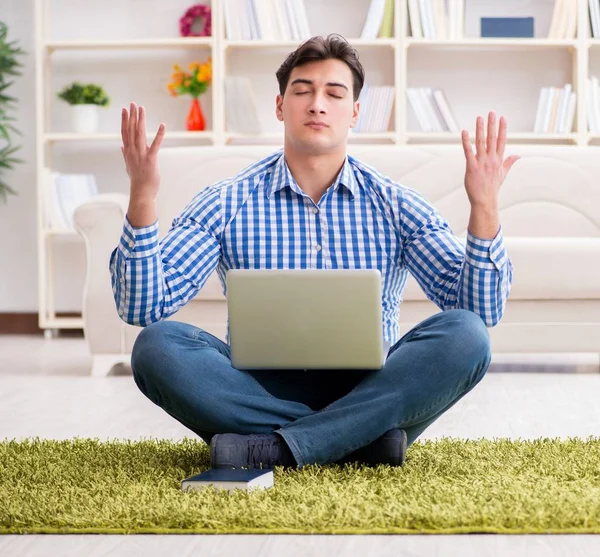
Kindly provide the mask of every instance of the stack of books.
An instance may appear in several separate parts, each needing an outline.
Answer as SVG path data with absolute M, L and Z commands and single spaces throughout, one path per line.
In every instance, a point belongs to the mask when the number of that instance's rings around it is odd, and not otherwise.
M 591 27 L 591 33 L 593 38 L 600 38 L 600 0 L 589 0 L 588 8 L 589 10 L 589 16 Z
M 588 125 L 589 130 L 594 134 L 600 134 L 600 83 L 598 77 L 593 76 L 588 79 L 587 90 L 587 103 Z
M 541 89 L 535 118 L 534 129 L 534 133 L 570 133 L 573 127 L 576 105 L 576 93 L 572 91 L 572 84 L 566 84 L 563 88 L 549 87 L 544 87 Z
M 269 40 L 273 41 L 296 40 L 303 40 L 311 37 L 304 0 L 224 0 L 223 7 L 227 40 Z
M 548 39 L 572 39 L 576 37 L 577 23 L 577 18 L 578 2 L 575 0 L 555 0 L 550 27 L 548 35 Z M 598 0 L 590 0 L 590 16 L 592 12 L 592 3 L 595 2 L 597 9 L 598 5 Z
M 356 133 L 373 133 L 388 131 L 394 99 L 395 90 L 393 86 L 371 86 L 365 85 L 361 91 L 359 98 L 360 107 L 359 118 L 356 125 L 352 130 Z
M 389 38 L 393 37 L 394 5 L 394 0 L 371 0 L 369 8 L 361 34 L 360 38 L 366 40 L 374 40 L 378 38 Z
M 74 230 L 74 222 L 73 217 L 75 209 L 80 205 L 98 194 L 97 186 L 94 174 L 69 174 L 46 170 L 47 193 L 46 212 L 45 218 L 48 227 L 54 230 Z
M 442 89 L 425 88 L 407 88 L 406 93 L 410 104 L 417 118 L 421 131 L 430 132 L 459 132 L 459 126 Z
M 461 39 L 464 34 L 464 19 L 465 5 L 464 0 L 451 0 L 446 4 L 446 0 L 408 0 L 408 12 L 411 37 L 416 38 L 423 38 L 435 40 L 454 40 Z

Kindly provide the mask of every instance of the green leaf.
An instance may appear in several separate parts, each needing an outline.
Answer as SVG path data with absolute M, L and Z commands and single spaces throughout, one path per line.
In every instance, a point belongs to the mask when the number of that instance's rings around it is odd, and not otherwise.
M 21 70 L 24 66 L 18 58 L 26 53 L 18 45 L 17 41 L 7 41 L 8 28 L 5 22 L 0 21 L 0 138 L 8 144 L 0 149 L 0 169 L 3 171 L 11 169 L 15 165 L 24 161 L 13 156 L 20 147 L 13 145 L 11 139 L 11 133 L 22 135 L 12 124 L 16 119 L 7 112 L 12 109 L 17 99 L 6 93 L 13 84 L 15 80 L 8 80 L 9 76 L 21 76 Z M 7 184 L 0 173 L 0 199 L 6 201 L 8 195 L 17 193 Z

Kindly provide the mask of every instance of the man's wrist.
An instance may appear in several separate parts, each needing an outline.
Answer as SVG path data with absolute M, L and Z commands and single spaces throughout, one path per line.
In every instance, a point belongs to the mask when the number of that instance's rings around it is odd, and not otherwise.
M 472 205 L 468 228 L 469 233 L 479 238 L 491 240 L 497 235 L 500 225 L 499 211 L 497 205 L 493 204 L 482 205 Z
M 130 200 L 127 212 L 127 218 L 133 227 L 140 228 L 148 226 L 154 223 L 157 219 L 155 202 L 154 199 L 146 198 L 129 199 Z

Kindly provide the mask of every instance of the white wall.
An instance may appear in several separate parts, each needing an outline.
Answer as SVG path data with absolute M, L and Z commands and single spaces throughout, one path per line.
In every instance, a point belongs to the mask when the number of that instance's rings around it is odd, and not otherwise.
M 35 166 L 35 108 L 33 0 L 0 0 L 0 18 L 9 25 L 10 39 L 17 40 L 28 53 L 24 58 L 24 72 L 8 92 L 19 99 L 16 115 L 16 126 L 22 132 L 20 157 L 26 161 L 5 177 L 20 194 L 0 206 L 0 312 L 37 311 L 37 264 Z M 155 129 L 160 121 L 166 122 L 168 129 L 182 129 L 189 100 L 169 98 L 164 89 L 174 63 L 191 61 L 189 51 L 157 51 L 153 52 L 57 54 L 55 89 L 77 78 L 101 82 L 112 97 L 111 106 L 105 111 L 101 131 L 119 131 L 120 108 L 132 100 L 147 106 L 149 129 Z M 178 36 L 178 18 L 192 2 L 188 0 L 108 0 L 101 2 L 84 2 L 80 0 L 50 0 L 53 7 L 52 38 L 56 39 Z M 499 97 L 518 122 L 533 118 L 531 105 L 535 106 L 540 84 L 533 80 L 527 87 L 527 101 L 523 102 L 512 93 L 514 72 L 521 65 L 520 79 L 528 75 L 528 65 L 509 55 L 469 54 L 463 63 L 460 51 L 446 54 L 450 69 L 440 74 L 438 83 L 447 89 L 451 102 L 459 117 L 471 118 L 474 99 L 478 99 L 477 110 L 491 109 Z M 70 144 L 57 147 L 55 162 L 59 171 L 83 171 L 96 173 L 100 191 L 127 192 L 128 184 L 117 142 L 91 145 Z M 544 36 L 549 26 L 552 0 L 467 0 L 466 35 L 477 36 L 480 15 L 536 15 L 536 36 Z M 306 0 L 313 33 L 340 32 L 347 35 L 358 34 L 362 24 L 356 14 L 365 14 L 370 0 Z M 61 271 L 58 279 L 57 306 L 58 311 L 80 310 L 84 263 L 82 244 L 74 239 L 62 243 L 57 263 Z M 277 90 L 273 72 L 288 52 L 281 51 L 259 59 L 242 52 L 230 60 L 232 71 L 252 71 L 261 77 L 255 82 L 263 84 L 256 92 L 261 100 L 260 112 L 267 120 L 267 131 L 278 127 L 272 111 Z M 363 59 L 371 83 L 391 83 L 391 59 L 366 52 Z M 415 71 L 409 81 L 409 86 L 429 82 L 436 69 L 435 52 L 409 59 L 409 64 L 431 68 L 426 72 Z M 548 75 L 554 81 L 569 77 L 568 61 L 531 57 L 536 66 L 549 64 Z M 54 101 L 52 113 L 52 131 L 68 130 L 66 105 Z M 496 67 L 499 92 L 497 99 L 490 98 L 487 80 Z M 209 115 L 211 97 L 203 97 Z M 463 86 L 467 75 L 469 90 Z

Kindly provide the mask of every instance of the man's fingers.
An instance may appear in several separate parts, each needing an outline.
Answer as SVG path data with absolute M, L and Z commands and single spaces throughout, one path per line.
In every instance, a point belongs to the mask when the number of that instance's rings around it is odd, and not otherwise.
M 123 145 L 127 148 L 129 144 L 128 127 L 128 112 L 126 108 L 123 108 L 122 111 L 121 128 L 121 132 Z
M 478 157 L 484 155 L 486 150 L 485 147 L 485 142 L 484 127 L 483 118 L 480 116 L 478 116 L 476 122 L 476 139 L 475 144 Z
M 493 111 L 488 114 L 487 144 L 487 153 L 492 154 L 496 152 L 497 133 L 496 132 L 496 115 Z
M 138 149 L 144 150 L 147 146 L 146 136 L 145 113 L 145 109 L 142 105 L 139 108 L 139 118 L 137 132 L 137 136 L 136 141 Z
M 505 148 L 507 135 L 507 122 L 505 118 L 501 116 L 500 120 L 498 138 L 496 150 L 497 155 L 503 160 Z
M 503 164 L 504 174 L 506 175 L 510 170 L 516 161 L 520 159 L 520 156 L 516 155 L 512 155 L 506 159 Z
M 469 137 L 468 131 L 462 130 L 461 136 L 463 148 L 465 155 L 468 164 L 472 164 L 474 161 L 474 156 Z
M 138 120 L 137 111 L 137 107 L 133 101 L 130 105 L 129 124 L 128 128 L 129 134 L 129 145 L 132 147 L 136 147 L 136 140 L 137 118 Z
M 150 147 L 150 154 L 154 155 L 158 152 L 163 140 L 165 132 L 165 126 L 162 122 L 159 127 L 156 135 Z

